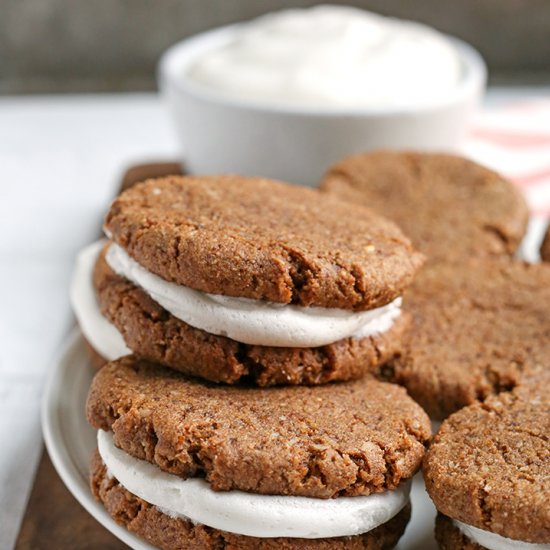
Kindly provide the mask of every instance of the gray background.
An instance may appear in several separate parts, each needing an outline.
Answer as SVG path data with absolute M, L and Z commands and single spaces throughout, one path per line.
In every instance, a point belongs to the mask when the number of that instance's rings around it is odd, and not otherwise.
M 0 93 L 28 93 L 90 91 L 154 90 L 155 65 L 161 52 L 169 45 L 182 38 L 209 28 L 253 17 L 276 9 L 312 5 L 319 2 L 308 1 L 294 2 L 258 0 L 0 0 Z M 550 83 L 550 0 L 364 0 L 345 2 L 386 14 L 423 21 L 439 29 L 467 40 L 480 50 L 488 63 L 492 82 L 503 83 Z

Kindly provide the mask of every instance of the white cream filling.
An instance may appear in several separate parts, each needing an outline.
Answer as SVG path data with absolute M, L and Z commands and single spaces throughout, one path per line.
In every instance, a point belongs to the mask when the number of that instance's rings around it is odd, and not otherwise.
M 319 499 L 304 497 L 254 494 L 235 490 L 224 492 L 213 491 L 205 480 L 199 478 L 183 479 L 175 475 L 164 472 L 148 462 L 134 458 L 116 447 L 111 433 L 99 430 L 98 435 L 98 446 L 101 457 L 108 470 L 117 481 L 130 492 L 155 506 L 172 517 L 183 517 L 193 522 L 240 535 L 265 538 L 278 537 L 290 537 L 314 539 L 356 535 L 367 532 L 388 521 L 398 513 L 409 501 L 410 482 L 404 483 L 397 490 L 367 496 L 343 497 L 332 499 Z
M 401 297 L 384 306 L 362 312 L 355 312 L 336 308 L 304 307 L 243 298 L 210 294 L 168 281 L 148 271 L 130 257 L 122 247 L 114 243 L 109 247 L 106 257 L 107 262 L 116 273 L 128 279 L 141 288 L 154 300 L 177 318 L 194 327 L 212 334 L 226 336 L 239 342 L 254 345 L 285 347 L 316 347 L 326 345 L 348 337 L 363 338 L 388 331 L 401 312 Z
M 80 251 L 77 257 L 70 286 L 70 298 L 72 307 L 80 327 L 86 339 L 90 344 L 101 356 L 110 361 L 131 353 L 118 329 L 103 316 L 98 305 L 92 278 L 94 266 L 102 247 L 106 244 L 107 240 L 100 240 L 86 247 Z
M 466 537 L 489 550 L 550 550 L 550 543 L 532 543 L 511 539 L 461 522 L 453 519 L 453 523 Z
M 323 5 L 307 9 L 293 9 L 272 13 L 239 25 L 230 42 L 202 53 L 188 71 L 186 78 L 217 94 L 257 103 L 330 109 L 335 108 L 381 108 L 428 104 L 446 97 L 456 88 L 462 77 L 460 58 L 454 46 L 446 37 L 429 27 L 418 23 L 390 18 L 347 6 Z

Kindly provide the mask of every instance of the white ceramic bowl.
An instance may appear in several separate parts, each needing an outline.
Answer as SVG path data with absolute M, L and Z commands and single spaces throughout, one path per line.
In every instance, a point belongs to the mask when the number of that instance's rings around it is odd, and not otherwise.
M 196 174 L 235 173 L 243 175 L 269 177 L 307 185 L 317 185 L 327 167 L 348 154 L 379 148 L 449 151 L 456 150 L 461 144 L 472 116 L 479 104 L 485 87 L 486 69 L 481 56 L 470 45 L 450 37 L 460 55 L 463 67 L 463 78 L 452 94 L 441 101 L 428 106 L 397 109 L 309 109 L 262 105 L 224 97 L 208 90 L 186 77 L 188 67 L 205 52 L 231 40 L 240 25 L 232 25 L 197 35 L 178 43 L 167 50 L 159 62 L 158 80 L 181 144 L 182 159 L 188 172 Z

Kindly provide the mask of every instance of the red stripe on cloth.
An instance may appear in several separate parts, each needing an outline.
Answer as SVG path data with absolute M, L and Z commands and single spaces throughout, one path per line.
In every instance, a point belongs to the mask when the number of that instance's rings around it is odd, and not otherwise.
M 549 206 L 543 207 L 529 208 L 530 214 L 533 216 L 547 217 L 550 218 L 550 204 Z
M 502 109 L 503 111 L 514 112 L 531 112 L 539 110 L 547 110 L 550 106 L 550 102 L 546 99 L 528 99 L 521 101 L 516 101 L 507 105 L 507 106 Z
M 476 138 L 491 142 L 500 146 L 511 148 L 520 147 L 537 147 L 550 145 L 550 134 L 527 134 L 515 133 L 507 131 L 493 130 L 479 128 L 472 131 L 472 135 Z

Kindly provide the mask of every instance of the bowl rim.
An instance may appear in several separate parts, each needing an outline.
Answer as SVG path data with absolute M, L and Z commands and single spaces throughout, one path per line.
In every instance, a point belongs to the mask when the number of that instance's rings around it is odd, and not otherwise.
M 327 117 L 370 117 L 429 112 L 451 107 L 468 99 L 484 88 L 487 80 L 487 67 L 480 53 L 468 43 L 456 37 L 440 33 L 454 45 L 464 69 L 464 76 L 449 95 L 427 104 L 383 107 L 313 107 L 265 102 L 260 100 L 256 102 L 237 98 L 212 91 L 186 77 L 186 69 L 199 54 L 229 41 L 245 23 L 235 23 L 196 34 L 177 42 L 164 51 L 157 64 L 157 82 L 162 93 L 169 84 L 181 94 L 197 100 L 220 106 L 249 111 L 285 115 Z

